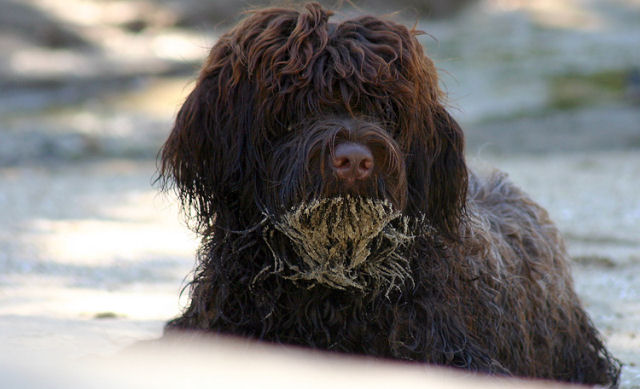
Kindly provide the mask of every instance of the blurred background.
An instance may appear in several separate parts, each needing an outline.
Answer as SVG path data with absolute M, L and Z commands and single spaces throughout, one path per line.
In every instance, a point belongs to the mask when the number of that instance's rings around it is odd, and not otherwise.
M 203 60 L 216 37 L 241 18 L 241 10 L 267 2 L 221 0 L 0 0 L 0 311 L 0 346 L 5 349 L 34 351 L 63 350 L 62 356 L 108 355 L 136 341 L 160 336 L 163 322 L 179 313 L 186 296 L 178 297 L 192 268 L 197 239 L 184 225 L 174 198 L 153 186 L 156 154 Z M 428 33 L 419 38 L 439 70 L 450 109 L 466 130 L 468 160 L 476 170 L 499 168 L 547 208 L 567 239 L 577 290 L 614 353 L 624 362 L 623 388 L 640 387 L 640 107 L 640 0 L 364 0 L 337 4 L 339 19 L 355 13 L 396 13 L 391 17 Z

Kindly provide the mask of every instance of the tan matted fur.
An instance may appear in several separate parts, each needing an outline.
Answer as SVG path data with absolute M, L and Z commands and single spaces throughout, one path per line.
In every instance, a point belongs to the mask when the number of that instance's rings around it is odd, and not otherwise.
M 347 196 L 315 200 L 309 203 L 303 203 L 287 212 L 272 225 L 275 229 L 290 239 L 298 258 L 293 262 L 272 250 L 275 262 L 274 272 L 283 272 L 287 278 L 294 280 L 300 279 L 311 280 L 339 289 L 353 288 L 361 290 L 370 289 L 383 289 L 386 293 L 408 281 L 412 281 L 406 256 L 406 248 L 413 238 L 412 232 L 416 229 L 410 229 L 408 218 L 402 216 L 389 201 Z M 276 232 L 272 231 L 266 234 L 265 240 L 269 245 L 269 238 Z

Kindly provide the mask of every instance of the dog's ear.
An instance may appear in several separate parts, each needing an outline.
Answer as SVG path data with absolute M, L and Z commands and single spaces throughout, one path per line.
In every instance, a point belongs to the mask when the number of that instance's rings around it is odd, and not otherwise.
M 266 118 L 273 118 L 275 95 L 268 87 L 277 81 L 269 76 L 274 63 L 279 63 L 276 55 L 292 33 L 299 13 L 293 10 L 271 8 L 252 12 L 239 24 L 221 37 L 211 50 L 194 88 L 178 113 L 173 130 L 161 150 L 159 175 L 164 187 L 174 187 L 182 201 L 184 208 L 197 223 L 196 229 L 209 228 L 215 219 L 228 229 L 241 230 L 256 222 L 263 204 L 258 204 L 257 188 L 262 182 L 259 172 L 263 171 L 270 143 L 266 140 L 269 129 Z
M 209 69 L 204 69 L 196 85 L 178 112 L 173 129 L 160 152 L 159 178 L 164 188 L 175 188 L 185 211 L 195 223 L 194 229 L 201 231 L 213 225 L 214 219 L 223 217 L 228 228 L 238 228 L 239 220 L 234 220 L 238 215 L 226 214 L 228 209 L 244 209 L 249 210 L 250 204 L 241 204 L 243 199 L 252 198 L 240 192 L 251 186 L 244 184 L 251 168 L 251 154 L 248 150 L 247 129 L 251 124 L 246 122 L 252 119 L 248 103 L 242 104 L 235 101 L 242 96 L 251 102 L 251 93 L 244 81 L 234 81 L 232 74 L 232 59 L 215 55 L 214 49 L 208 63 Z
M 413 142 L 408 157 L 407 166 L 409 193 L 409 209 L 417 213 L 425 212 L 430 221 L 443 237 L 452 240 L 460 239 L 459 227 L 465 209 L 468 181 L 468 175 L 464 155 L 464 135 L 459 125 L 442 106 L 438 105 L 432 112 L 432 116 L 425 125 L 431 128 L 426 128 L 424 132 L 425 136 L 418 137 L 417 141 Z
M 160 153 L 160 164 L 159 173 L 164 189 L 171 187 L 175 188 L 186 212 L 195 212 L 197 228 L 204 227 L 203 222 L 214 217 L 216 208 L 215 204 L 221 173 L 219 169 L 223 158 L 217 126 L 212 99 L 217 92 L 209 80 L 199 80 L 178 112 L 172 131 L 162 147 Z

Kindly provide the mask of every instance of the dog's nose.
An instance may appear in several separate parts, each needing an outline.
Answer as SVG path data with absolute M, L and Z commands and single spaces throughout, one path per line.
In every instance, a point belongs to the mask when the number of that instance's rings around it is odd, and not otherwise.
M 364 180 L 371 176 L 374 166 L 374 159 L 371 150 L 367 147 L 357 143 L 348 142 L 339 144 L 335 147 L 334 154 L 331 161 L 332 167 L 338 178 L 352 184 L 357 180 Z

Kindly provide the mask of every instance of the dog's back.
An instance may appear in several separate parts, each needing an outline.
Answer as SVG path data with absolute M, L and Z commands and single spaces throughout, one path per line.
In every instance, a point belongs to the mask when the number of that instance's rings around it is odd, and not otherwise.
M 487 340 L 486 347 L 497 355 L 496 359 L 514 374 L 531 375 L 580 382 L 597 382 L 608 376 L 611 383 L 616 381 L 620 368 L 607 351 L 575 294 L 569 267 L 569 260 L 562 238 L 546 211 L 511 182 L 504 173 L 495 171 L 484 178 L 471 174 L 468 196 L 468 223 L 465 229 L 467 260 L 476 265 L 479 272 L 490 271 L 490 277 L 482 277 L 486 282 L 477 282 L 477 292 L 485 300 L 495 302 L 491 314 L 497 315 L 491 326 L 482 328 L 482 323 L 473 323 L 478 336 Z M 508 341 L 497 341 L 501 337 L 510 337 Z

